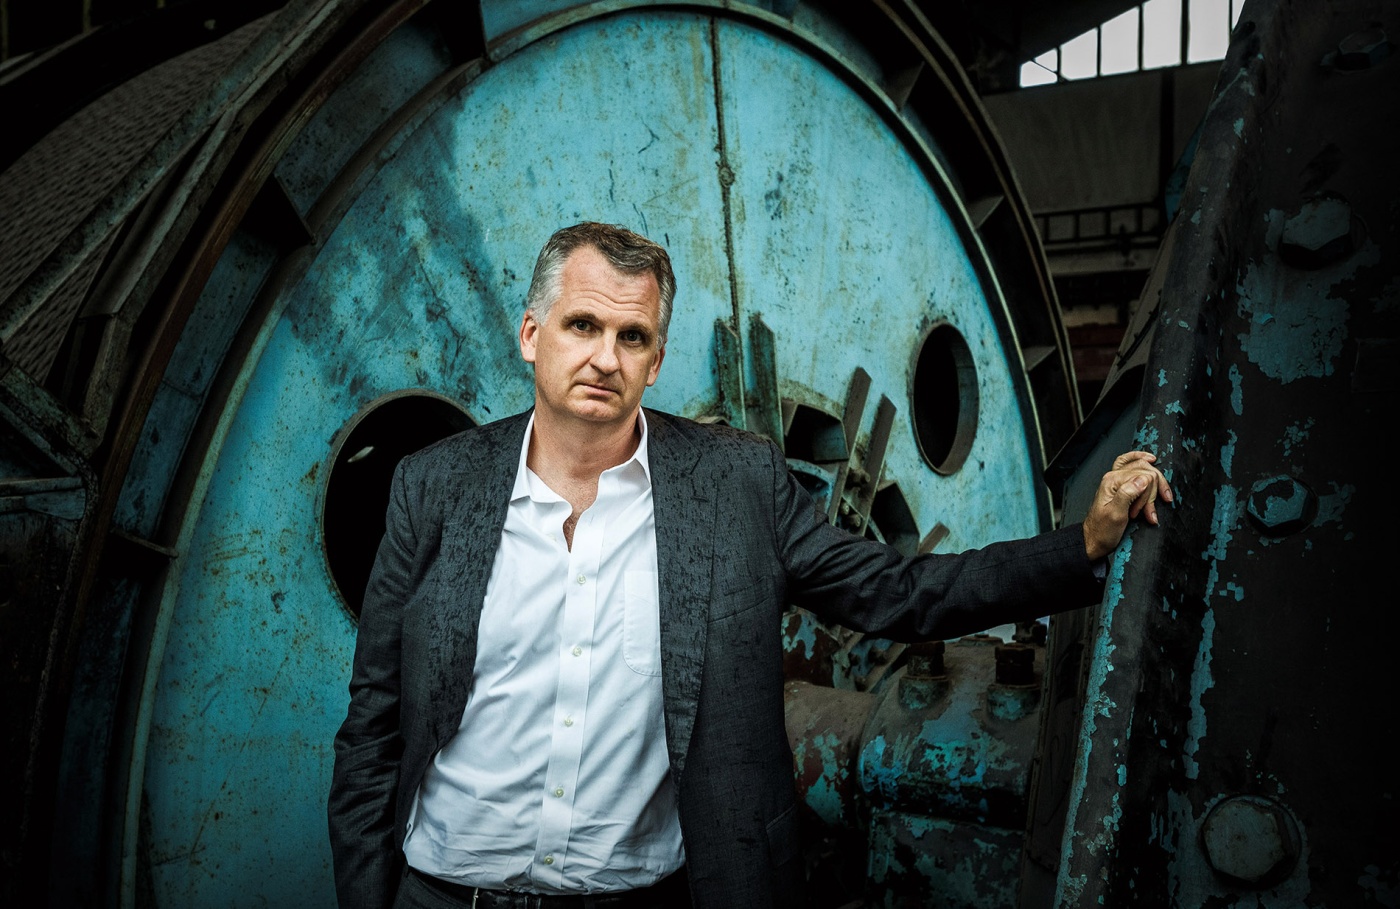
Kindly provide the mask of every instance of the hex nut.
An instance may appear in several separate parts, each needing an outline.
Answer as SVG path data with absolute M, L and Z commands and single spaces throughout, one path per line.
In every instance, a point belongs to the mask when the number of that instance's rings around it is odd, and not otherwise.
M 1211 809 L 1202 826 L 1201 843 L 1211 868 L 1229 883 L 1256 888 L 1270 887 L 1287 878 L 1299 861 L 1301 842 L 1296 822 L 1284 807 L 1266 798 L 1246 795 L 1225 798 Z
M 1027 644 L 1012 643 L 995 647 L 995 680 L 998 684 L 1016 686 L 1031 686 L 1036 684 L 1035 667 L 1036 648 Z
M 907 663 L 907 677 L 921 679 L 944 678 L 946 674 L 944 662 L 945 645 L 943 641 L 913 643 L 905 651 Z
M 1305 529 L 1316 517 L 1318 504 L 1316 495 L 1307 485 L 1290 476 L 1280 475 L 1261 480 L 1253 485 L 1247 504 L 1247 512 L 1259 530 L 1269 536 L 1281 537 Z
M 1284 262 L 1294 267 L 1309 269 L 1319 268 L 1338 262 L 1352 254 L 1361 242 L 1363 229 L 1347 200 L 1336 194 L 1327 194 L 1308 200 L 1288 216 L 1278 243 L 1278 253 Z
M 1350 34 L 1339 43 L 1333 65 L 1340 70 L 1353 72 L 1368 69 L 1378 64 L 1389 55 L 1391 48 L 1385 30 L 1376 23 Z

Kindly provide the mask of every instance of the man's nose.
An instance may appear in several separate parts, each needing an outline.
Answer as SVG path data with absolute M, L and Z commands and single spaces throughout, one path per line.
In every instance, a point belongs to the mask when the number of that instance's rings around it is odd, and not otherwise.
M 591 361 L 597 370 L 604 373 L 611 373 L 617 371 L 620 362 L 617 351 L 617 339 L 608 335 L 603 335 L 598 341 L 594 349 Z

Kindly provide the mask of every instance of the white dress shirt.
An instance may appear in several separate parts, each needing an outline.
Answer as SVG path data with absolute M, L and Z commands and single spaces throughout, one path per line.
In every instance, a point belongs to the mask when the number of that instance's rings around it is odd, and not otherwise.
M 661 677 L 656 544 L 645 418 L 639 415 L 641 441 L 631 459 L 601 473 L 596 501 L 579 517 L 570 550 L 562 529 L 572 507 L 526 466 L 534 419 L 527 427 L 507 516 L 484 599 L 471 690 L 458 731 L 434 756 L 420 785 L 403 846 L 409 865 L 429 875 L 471 886 L 555 894 L 616 891 L 648 886 L 681 867 L 685 859 L 665 737 Z

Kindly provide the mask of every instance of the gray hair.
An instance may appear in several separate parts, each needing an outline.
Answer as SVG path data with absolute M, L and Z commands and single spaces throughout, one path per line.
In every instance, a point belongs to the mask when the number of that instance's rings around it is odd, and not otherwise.
M 583 222 L 556 231 L 545 244 L 538 257 L 526 299 L 526 310 L 538 321 L 544 321 L 562 292 L 562 271 L 569 256 L 578 249 L 588 247 L 598 250 L 615 269 L 626 274 L 633 275 L 649 272 L 655 277 L 660 291 L 657 347 L 665 347 L 676 286 L 669 256 L 664 248 L 650 240 L 623 227 L 595 222 Z

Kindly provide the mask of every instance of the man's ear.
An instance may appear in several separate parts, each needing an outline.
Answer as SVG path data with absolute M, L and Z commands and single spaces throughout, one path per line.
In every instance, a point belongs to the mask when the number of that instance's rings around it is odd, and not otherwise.
M 658 352 L 655 360 L 651 366 L 646 384 L 649 387 L 653 386 L 658 376 L 660 368 L 666 352 L 666 349 L 663 345 Z
M 527 311 L 523 316 L 519 334 L 519 339 L 522 358 L 526 362 L 533 364 L 536 359 L 536 343 L 538 335 L 539 325 L 531 312 Z

